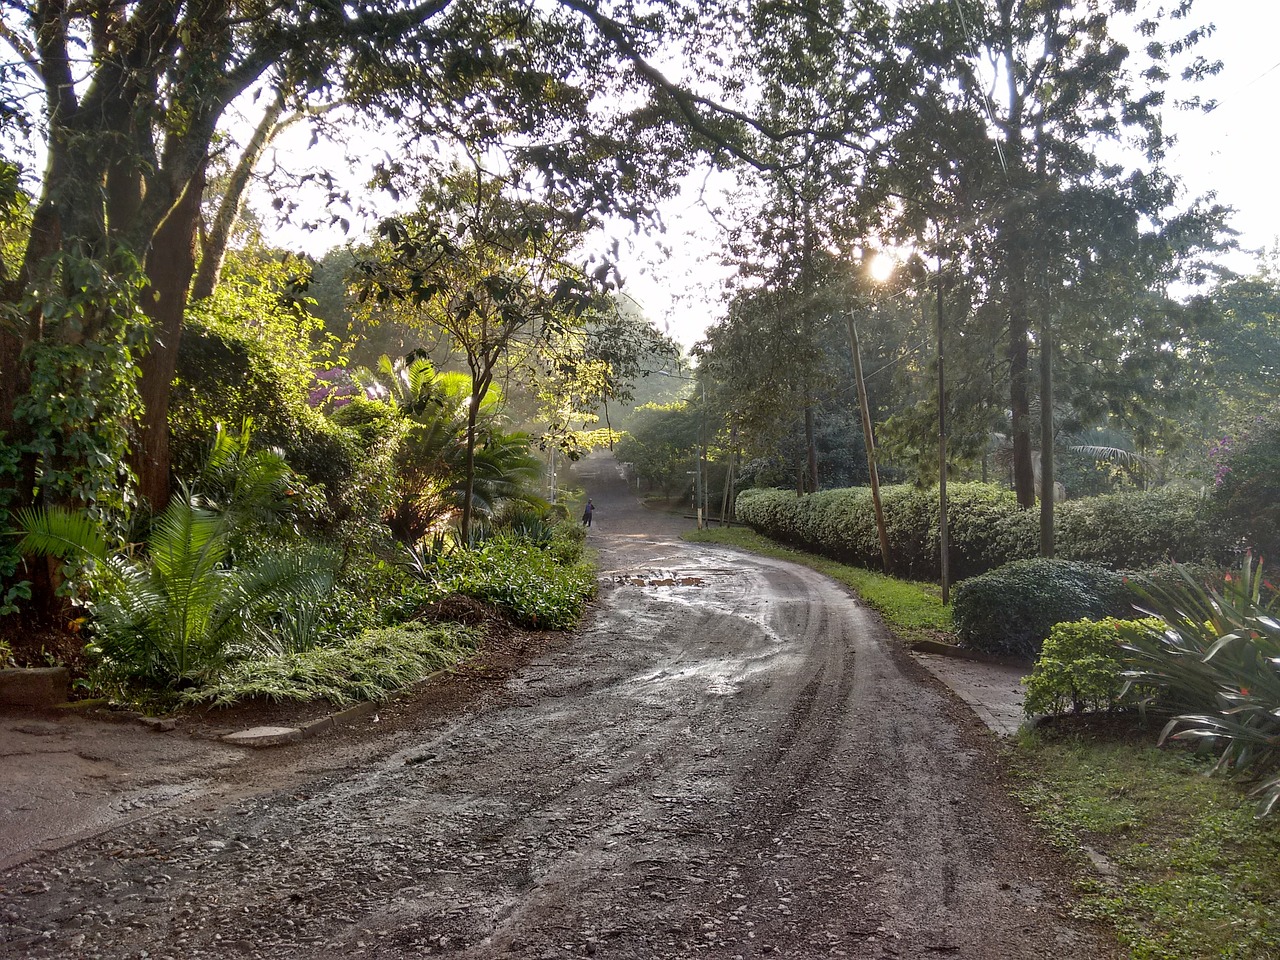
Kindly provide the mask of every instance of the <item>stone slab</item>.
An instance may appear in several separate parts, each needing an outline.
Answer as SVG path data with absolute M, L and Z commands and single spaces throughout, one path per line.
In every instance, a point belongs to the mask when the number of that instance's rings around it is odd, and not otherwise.
M 0 704 L 20 706 L 51 707 L 67 702 L 70 694 L 70 673 L 68 668 L 59 666 L 44 668 L 17 668 L 0 670 Z
M 223 736 L 222 741 L 242 746 L 257 747 L 268 747 L 296 741 L 303 736 L 302 729 L 294 727 L 270 726 L 259 726 Z

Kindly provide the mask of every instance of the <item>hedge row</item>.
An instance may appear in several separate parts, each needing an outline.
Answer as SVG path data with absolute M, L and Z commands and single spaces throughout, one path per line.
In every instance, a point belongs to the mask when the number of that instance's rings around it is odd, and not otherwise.
M 1202 500 L 1194 495 L 1164 490 L 1106 495 L 1065 502 L 1055 508 L 1055 552 L 1058 557 L 1118 569 L 1139 569 L 1171 559 L 1190 562 L 1220 559 L 1226 551 L 1225 539 L 1209 520 Z M 745 490 L 737 497 L 737 516 L 763 535 L 855 565 L 883 569 L 869 488 L 827 490 L 803 497 L 783 490 Z M 1039 511 L 1019 509 L 1013 493 L 990 484 L 960 483 L 948 485 L 949 571 L 955 581 L 975 576 L 1014 560 L 1036 557 L 1039 544 Z M 937 579 L 940 575 L 937 491 L 893 484 L 880 489 L 896 576 L 911 579 Z

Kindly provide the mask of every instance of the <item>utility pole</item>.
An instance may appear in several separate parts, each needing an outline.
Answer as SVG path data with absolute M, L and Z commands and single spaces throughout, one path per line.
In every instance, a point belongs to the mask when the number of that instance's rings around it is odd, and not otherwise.
M 1054 535 L 1054 496 L 1055 490 L 1053 438 L 1053 378 L 1052 371 L 1053 337 L 1051 311 L 1042 305 L 1040 374 L 1041 414 L 1040 552 L 1042 557 L 1052 558 L 1055 552 Z
M 944 605 L 949 604 L 949 542 L 947 500 L 947 446 L 944 360 L 944 327 L 943 284 L 941 252 L 940 229 L 935 221 L 935 233 L 937 272 L 936 296 L 937 300 L 937 337 L 938 401 L 939 485 L 939 511 L 941 600 Z
M 847 318 L 856 387 L 859 404 L 866 451 L 870 486 L 884 570 L 887 574 L 892 574 L 892 561 L 890 545 L 880 495 L 877 463 L 872 426 L 860 355 L 860 344 L 853 316 L 851 312 Z

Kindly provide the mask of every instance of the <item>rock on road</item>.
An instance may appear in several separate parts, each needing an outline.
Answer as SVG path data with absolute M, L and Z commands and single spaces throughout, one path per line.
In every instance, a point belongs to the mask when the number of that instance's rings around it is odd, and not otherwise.
M 628 492 L 612 457 L 597 454 L 578 464 L 578 477 L 597 505 L 588 541 L 601 558 L 602 598 L 581 632 L 445 715 L 412 719 L 352 744 L 335 735 L 293 748 L 291 773 L 211 802 L 166 809 L 0 873 L 0 957 L 530 957 L 683 958 L 834 957 L 1092 958 L 1114 954 L 1108 934 L 1069 918 L 1069 885 L 1002 786 L 995 741 L 956 700 L 892 644 L 879 623 L 841 587 L 802 567 L 678 540 L 687 523 L 645 511 Z

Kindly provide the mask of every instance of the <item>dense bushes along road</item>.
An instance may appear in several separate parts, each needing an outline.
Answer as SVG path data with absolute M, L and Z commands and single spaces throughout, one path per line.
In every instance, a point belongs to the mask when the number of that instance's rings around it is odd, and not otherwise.
M 1106 495 L 1061 503 L 1055 510 L 1055 545 L 1059 558 L 1089 562 L 1114 569 L 1140 569 L 1173 559 L 1186 562 L 1221 558 L 1229 547 L 1222 526 L 1213 524 L 1203 500 L 1195 495 L 1161 490 Z M 764 535 L 846 562 L 875 569 L 882 566 L 869 488 L 827 490 L 803 497 L 784 490 L 744 490 L 737 499 L 737 517 Z M 950 572 L 959 581 L 1018 559 L 1036 557 L 1039 540 L 1038 512 L 1019 509 L 1013 493 L 990 484 L 961 483 L 948 486 L 949 508 Z M 936 492 L 903 484 L 881 488 L 895 575 L 909 579 L 936 579 L 939 574 L 938 502 Z

